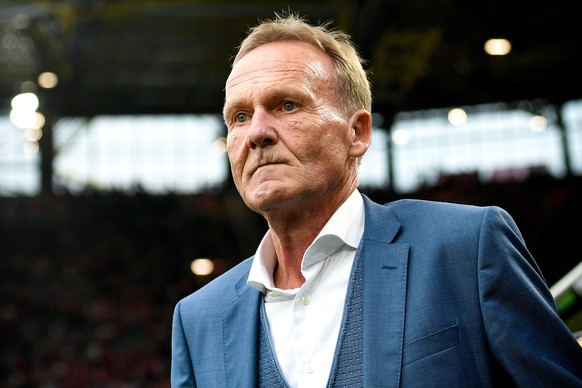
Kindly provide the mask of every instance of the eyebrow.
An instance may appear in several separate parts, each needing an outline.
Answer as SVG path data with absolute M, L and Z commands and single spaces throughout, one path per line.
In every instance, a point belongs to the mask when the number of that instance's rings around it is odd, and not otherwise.
M 278 88 L 271 88 L 262 92 L 261 100 L 268 103 L 270 101 L 277 101 L 277 102 L 288 99 L 304 104 L 308 100 L 310 100 L 311 94 L 303 88 L 289 87 L 284 89 Z M 249 106 L 247 99 L 243 97 L 229 101 L 225 101 L 223 108 L 223 116 L 228 113 L 234 110 L 243 109 Z

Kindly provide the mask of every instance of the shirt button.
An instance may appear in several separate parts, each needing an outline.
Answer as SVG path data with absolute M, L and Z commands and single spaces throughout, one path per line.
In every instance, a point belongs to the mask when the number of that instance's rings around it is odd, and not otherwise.
M 312 374 L 313 373 L 315 368 L 314 367 L 313 365 L 309 360 L 306 366 L 306 370 L 308 374 Z
M 309 304 L 311 299 L 309 295 L 307 294 L 303 294 L 301 297 L 301 303 L 305 305 L 307 305 Z

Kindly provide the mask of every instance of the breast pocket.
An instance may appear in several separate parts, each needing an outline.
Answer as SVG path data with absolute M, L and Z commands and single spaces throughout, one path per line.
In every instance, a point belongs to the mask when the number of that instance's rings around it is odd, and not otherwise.
M 403 358 L 403 366 L 419 360 L 423 358 L 446 350 L 459 345 L 459 330 L 458 323 L 454 325 L 439 331 L 432 334 L 418 339 L 408 344 L 405 344 Z

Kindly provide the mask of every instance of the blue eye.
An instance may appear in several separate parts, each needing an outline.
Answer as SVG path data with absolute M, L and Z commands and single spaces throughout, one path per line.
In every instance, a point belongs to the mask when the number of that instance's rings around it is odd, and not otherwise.
M 284 102 L 282 106 L 283 110 L 288 111 L 293 111 L 291 110 L 295 109 L 295 104 L 291 102 Z
M 236 122 L 241 123 L 246 121 L 247 117 L 247 115 L 242 113 L 238 113 L 235 118 Z

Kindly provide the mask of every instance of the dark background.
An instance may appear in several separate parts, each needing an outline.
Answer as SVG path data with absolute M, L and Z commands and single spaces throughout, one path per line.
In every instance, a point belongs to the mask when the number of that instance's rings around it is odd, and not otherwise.
M 167 387 L 169 382 L 171 318 L 175 303 L 231 266 L 252 254 L 266 228 L 263 220 L 250 213 L 234 215 L 229 195 L 214 193 L 185 196 L 158 196 L 108 193 L 72 197 L 0 198 L 0 244 L 3 253 L 0 262 L 0 329 L 2 344 L 0 356 L 0 385 L 19 387 L 55 386 L 60 387 Z M 553 284 L 579 262 L 579 234 L 582 229 L 582 179 L 578 177 L 559 180 L 546 176 L 533 176 L 522 182 L 483 186 L 471 174 L 449 178 L 437 186 L 413 193 L 410 197 L 480 204 L 497 204 L 510 211 L 519 225 L 531 252 L 537 260 L 549 285 Z M 196 277 L 189 270 L 190 260 L 199 256 L 214 258 L 218 264 L 217 272 L 206 277 Z M 382 202 L 400 198 L 383 191 L 365 192 L 375 200 Z
M 0 326 L 2 349 L 0 356 L 0 386 L 15 387 L 169 387 L 171 315 L 177 301 L 252 253 L 267 227 L 262 219 L 245 209 L 229 181 L 221 188 L 188 196 L 88 191 L 82 195 L 55 194 L 52 179 L 51 121 L 60 117 L 114 114 L 220 113 L 224 82 L 229 71 L 229 61 L 249 25 L 289 6 L 285 1 L 119 1 L 115 0 L 21 1 L 2 0 L 0 6 L 0 113 L 8 114 L 11 97 L 34 88 L 41 98 L 41 108 L 48 119 L 42 147 L 42 191 L 35 197 L 0 197 Z M 373 71 L 375 112 L 383 114 L 387 128 L 396 113 L 410 110 L 500 102 L 511 105 L 523 100 L 537 101 L 529 106 L 562 105 L 565 101 L 582 98 L 579 16 L 566 1 L 503 1 L 473 2 L 447 0 L 437 3 L 423 0 L 383 1 L 291 1 L 291 8 L 315 21 L 327 20 L 351 34 Z M 442 177 L 438 184 L 405 196 L 503 207 L 514 216 L 549 285 L 555 283 L 580 261 L 579 239 L 582 228 L 582 178 L 568 173 L 562 180 L 538 173 L 520 181 L 483 185 L 475 173 Z M 507 37 L 514 43 L 510 56 L 488 58 L 481 48 L 489 37 Z M 196 256 L 216 259 L 216 272 L 208 277 L 194 277 L 188 267 Z M 60 84 L 52 90 L 38 90 L 29 82 L 46 69 L 60 76 Z M 402 197 L 390 188 L 363 191 L 381 203 Z
M 374 82 L 375 110 L 388 118 L 399 111 L 504 101 L 543 99 L 556 104 L 580 97 L 582 57 L 580 41 L 579 14 L 573 10 L 573 3 L 563 0 L 545 1 L 490 0 L 485 2 L 409 0 L 324 0 L 320 1 L 200 0 L 1 0 L 0 5 L 0 27 L 5 36 L 0 47 L 0 101 L 2 107 L 8 107 L 11 99 L 25 81 L 34 81 L 41 71 L 53 71 L 60 76 L 58 88 L 43 91 L 43 108 L 56 116 L 92 116 L 97 114 L 160 113 L 220 113 L 222 107 L 224 83 L 230 68 L 229 62 L 248 27 L 283 10 L 292 9 L 314 22 L 326 21 L 350 34 L 367 62 Z M 488 38 L 506 38 L 512 41 L 512 52 L 509 56 L 493 57 L 485 55 L 483 45 Z

